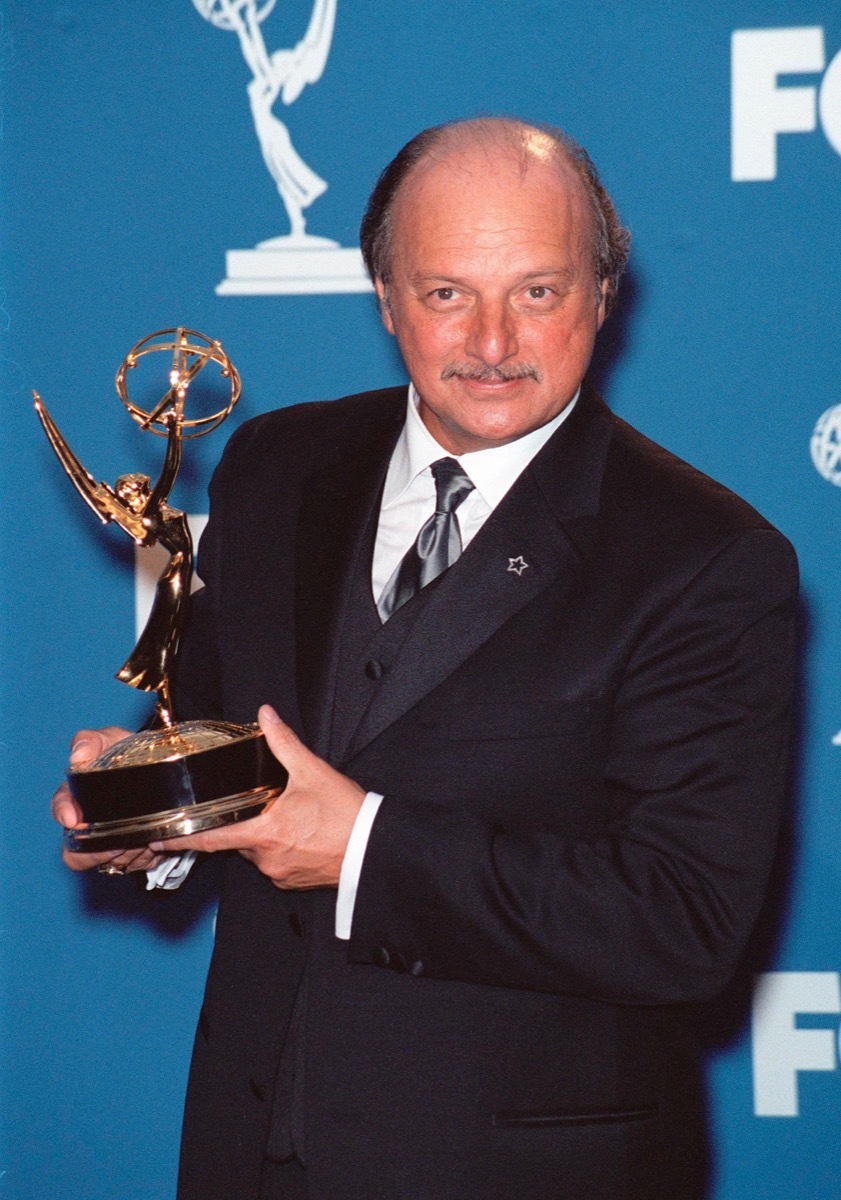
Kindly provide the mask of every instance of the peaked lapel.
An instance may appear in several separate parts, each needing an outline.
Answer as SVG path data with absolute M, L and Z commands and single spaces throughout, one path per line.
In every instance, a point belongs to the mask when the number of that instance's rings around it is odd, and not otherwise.
M 377 395 L 373 422 L 348 422 L 344 438 L 303 484 L 296 547 L 295 597 L 298 691 L 305 734 L 310 747 L 323 757 L 327 752 L 336 678 L 340 632 L 349 598 L 350 585 L 359 555 L 371 553 L 370 540 L 363 537 L 374 507 L 379 501 L 392 452 L 405 418 L 406 388 L 401 388 Z
M 348 757 L 353 757 L 443 681 L 519 611 L 560 578 L 570 588 L 595 536 L 600 492 L 613 419 L 595 393 L 583 391 L 576 408 L 516 482 L 456 563 L 438 580 L 401 648 L 399 658 L 382 680 L 351 741 Z

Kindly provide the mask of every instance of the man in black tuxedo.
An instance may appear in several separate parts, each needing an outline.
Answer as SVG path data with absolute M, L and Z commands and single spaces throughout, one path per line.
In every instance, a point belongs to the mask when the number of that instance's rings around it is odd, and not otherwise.
M 689 1200 L 705 1194 L 704 1117 L 689 1007 L 721 992 L 737 964 L 763 898 L 782 804 L 794 652 L 795 561 L 788 543 L 746 504 L 613 417 L 584 381 L 596 334 L 614 297 L 628 241 L 586 155 L 561 135 L 509 120 L 479 120 L 425 131 L 385 171 L 370 201 L 361 237 L 388 331 L 397 336 L 412 386 L 268 413 L 233 436 L 211 486 L 211 517 L 198 564 L 207 589 L 196 599 L 179 666 L 180 715 L 261 721 L 271 747 L 291 773 L 287 792 L 266 814 L 239 825 L 110 857 L 111 867 L 150 868 L 169 850 L 227 851 L 216 941 L 191 1069 L 182 1148 L 180 1200 L 240 1200 L 301 1195 L 313 1200 Z M 81 762 L 113 735 L 85 733 L 73 745 Z M 79 819 L 63 790 L 53 804 L 64 825 Z M 73 855 L 68 864 L 83 869 L 110 856 Z

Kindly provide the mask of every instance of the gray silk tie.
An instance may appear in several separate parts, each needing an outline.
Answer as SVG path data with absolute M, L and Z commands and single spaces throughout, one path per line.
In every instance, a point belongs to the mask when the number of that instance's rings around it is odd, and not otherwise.
M 383 592 L 377 605 L 381 618 L 384 622 L 406 602 L 455 562 L 461 553 L 462 547 L 456 509 L 474 488 L 474 484 L 454 459 L 444 458 L 432 464 L 430 468 L 436 483 L 436 506 L 434 514 L 422 526 L 415 542 L 407 552 Z

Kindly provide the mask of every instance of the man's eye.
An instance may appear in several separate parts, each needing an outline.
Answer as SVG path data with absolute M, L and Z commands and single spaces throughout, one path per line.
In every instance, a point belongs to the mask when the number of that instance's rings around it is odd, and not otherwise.
M 539 300 L 544 299 L 549 293 L 549 289 L 543 285 L 534 285 L 528 289 L 528 295 L 530 299 Z
M 435 299 L 443 301 L 448 301 L 453 299 L 456 293 L 454 288 L 450 287 L 442 287 L 434 290 L 432 294 Z

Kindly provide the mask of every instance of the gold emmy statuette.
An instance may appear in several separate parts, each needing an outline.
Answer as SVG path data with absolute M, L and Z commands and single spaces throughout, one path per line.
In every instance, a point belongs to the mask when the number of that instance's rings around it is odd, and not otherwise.
M 167 439 L 165 459 L 155 486 L 145 474 L 123 474 L 112 487 L 94 480 L 73 453 L 35 392 L 35 408 L 52 447 L 76 490 L 104 523 L 115 521 L 140 547 L 160 543 L 171 555 L 156 587 L 152 611 L 138 643 L 115 676 L 130 686 L 157 694 L 158 727 L 125 737 L 85 768 L 68 772 L 69 786 L 82 811 L 84 824 L 64 834 L 70 849 L 92 851 L 140 847 L 153 840 L 180 836 L 247 819 L 264 811 L 286 786 L 288 774 L 270 751 L 257 725 L 239 725 L 216 721 L 174 721 L 170 691 L 170 677 L 184 623 L 192 573 L 192 545 L 186 515 L 166 503 L 180 465 L 183 441 L 209 433 L 227 417 L 240 397 L 240 377 L 219 342 L 189 329 L 160 330 L 139 341 L 129 352 L 116 374 L 117 394 L 139 427 Z M 160 401 L 147 412 L 130 400 L 125 377 L 146 354 L 168 353 L 169 385 Z M 200 372 L 213 362 L 227 382 L 228 402 L 211 415 L 188 418 L 184 410 L 188 389 Z

